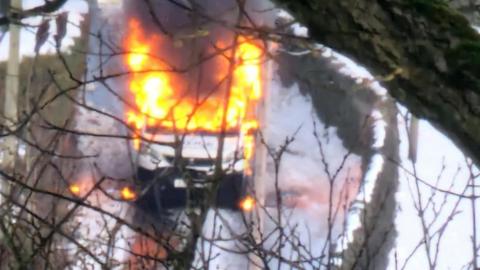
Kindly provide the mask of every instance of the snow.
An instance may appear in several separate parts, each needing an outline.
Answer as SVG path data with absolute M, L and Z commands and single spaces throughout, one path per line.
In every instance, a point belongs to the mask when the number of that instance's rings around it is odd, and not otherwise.
M 207 214 L 205 224 L 209 224 L 203 228 L 203 237 L 204 237 L 198 245 L 197 251 L 197 255 L 195 264 L 199 269 L 206 268 L 202 263 L 201 259 L 206 260 L 210 260 L 208 267 L 211 269 L 248 269 L 248 260 L 245 254 L 237 253 L 238 251 L 245 250 L 238 239 L 245 230 L 244 222 L 238 222 L 242 219 L 241 214 L 226 210 L 216 210 L 210 209 Z M 216 239 L 213 243 L 208 239 Z M 229 250 L 235 252 L 228 252 Z
M 385 130 L 388 125 L 383 118 L 382 113 L 377 109 L 376 109 L 371 113 L 371 117 L 375 120 L 373 130 L 374 128 L 374 142 L 371 146 L 375 149 L 378 149 L 384 146 L 384 144 L 386 137 L 386 130 Z
M 87 247 L 90 252 L 104 263 L 106 263 L 106 253 L 109 257 L 108 263 L 115 265 L 119 265 L 125 261 L 129 254 L 128 251 L 133 241 L 135 235 L 133 231 L 126 226 L 119 223 L 113 218 L 102 213 L 97 210 L 86 207 L 80 207 L 75 213 L 75 217 L 69 222 L 69 226 L 77 228 L 74 235 L 75 239 L 83 246 Z M 110 199 L 101 192 L 97 190 L 84 200 L 87 204 L 98 207 L 106 212 L 123 219 L 127 216 L 128 207 L 124 204 L 119 203 Z M 100 264 L 93 258 L 84 252 L 75 243 L 69 243 L 69 249 L 70 255 L 75 258 L 75 264 L 73 269 L 102 269 Z M 111 267 L 111 269 L 124 269 L 120 267 Z
M 470 179 L 464 155 L 448 138 L 425 121 L 420 121 L 419 125 L 418 152 L 416 167 L 418 177 L 430 184 L 439 188 L 460 194 Z M 455 210 L 457 200 L 454 196 L 447 196 L 445 208 L 439 213 L 435 213 L 430 207 L 425 213 L 426 221 L 430 222 L 437 218 L 433 224 L 432 233 L 448 221 L 453 210 L 457 212 L 446 228 L 438 248 L 439 252 L 437 269 L 460 269 L 472 260 L 471 247 L 471 236 L 473 232 L 471 216 L 470 201 L 463 200 Z M 390 268 L 394 269 L 394 252 L 396 252 L 398 260 L 402 264 L 422 238 L 422 229 L 419 217 L 414 204 L 418 197 L 415 192 L 415 180 L 410 174 L 400 169 L 401 175 L 400 184 L 397 196 L 399 207 L 395 221 L 398 232 L 396 250 L 392 252 Z M 422 247 L 412 256 L 405 269 L 426 269 L 428 265 L 424 247 Z M 411 173 L 412 167 L 408 160 L 408 149 L 406 133 L 402 132 L 402 141 L 401 146 L 402 164 Z M 420 192 L 423 204 L 432 196 L 432 190 L 424 184 L 420 184 Z M 433 196 L 433 202 L 437 207 L 442 204 L 445 198 L 445 194 L 436 192 Z M 432 254 L 436 251 L 436 241 L 433 241 Z M 400 131 L 404 130 L 405 122 L 400 122 Z

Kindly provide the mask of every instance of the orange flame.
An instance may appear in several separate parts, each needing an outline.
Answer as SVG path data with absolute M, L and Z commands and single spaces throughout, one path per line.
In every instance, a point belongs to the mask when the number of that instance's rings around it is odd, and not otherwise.
M 135 72 L 130 76 L 129 89 L 135 100 L 134 106 L 126 111 L 127 122 L 139 131 L 146 127 L 159 127 L 166 129 L 184 131 L 204 131 L 219 132 L 223 129 L 228 130 L 239 130 L 245 139 L 244 154 L 247 159 L 251 158 L 254 146 L 254 138 L 251 134 L 258 129 L 258 123 L 255 117 L 255 106 L 262 95 L 262 70 L 261 70 L 263 51 L 260 46 L 246 37 L 240 36 L 234 51 L 235 66 L 231 75 L 231 81 L 229 97 L 225 113 L 226 82 L 230 63 L 225 56 L 220 54 L 214 58 L 215 64 L 221 67 L 221 72 L 215 78 L 224 85 L 223 91 L 219 90 L 199 101 L 198 97 L 182 94 L 182 84 L 180 76 L 168 71 L 169 67 L 158 57 L 151 57 L 155 53 L 161 51 L 160 46 L 166 42 L 158 35 L 147 35 L 138 21 L 130 18 L 128 25 L 128 35 L 125 41 L 125 45 L 129 52 L 125 57 L 125 61 L 129 69 Z M 140 140 L 136 139 L 133 143 L 138 150 Z M 224 116 L 226 121 L 224 128 L 222 124 Z M 217 47 L 221 47 L 221 42 L 218 42 Z
M 90 190 L 94 188 L 94 181 L 91 176 L 85 175 L 79 175 L 78 179 L 77 179 L 73 181 L 68 185 L 68 189 L 72 195 L 73 195 L 78 197 L 86 195 Z
M 81 191 L 81 189 L 79 185 L 75 183 L 69 186 L 69 189 L 72 194 L 76 196 L 79 196 Z
M 121 198 L 125 200 L 132 201 L 130 200 L 135 200 L 137 197 L 137 195 L 135 191 L 134 191 L 129 187 L 123 187 L 121 190 Z
M 252 210 L 255 206 L 255 199 L 250 196 L 246 196 L 240 203 L 240 208 L 245 211 L 248 212 Z

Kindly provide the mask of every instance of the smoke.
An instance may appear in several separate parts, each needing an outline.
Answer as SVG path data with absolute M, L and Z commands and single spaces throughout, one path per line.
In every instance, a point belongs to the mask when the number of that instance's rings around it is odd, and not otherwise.
M 242 1 L 234 0 L 169 0 L 155 1 L 147 0 L 143 1 L 133 0 L 124 0 L 123 6 L 126 17 L 135 17 L 141 20 L 143 25 L 150 31 L 155 32 L 161 31 L 165 34 L 174 35 L 190 31 L 194 31 L 199 28 L 206 28 L 212 30 L 217 30 L 221 29 L 231 31 L 233 27 L 237 25 L 250 26 L 262 26 L 272 25 L 273 19 L 275 15 L 272 4 L 267 0 L 246 0 Z

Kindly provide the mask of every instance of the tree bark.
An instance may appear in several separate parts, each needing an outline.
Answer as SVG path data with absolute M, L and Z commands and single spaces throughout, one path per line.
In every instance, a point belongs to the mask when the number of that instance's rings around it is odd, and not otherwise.
M 469 20 L 441 0 L 274 0 L 290 12 L 309 29 L 310 35 L 315 41 L 326 45 L 364 65 L 374 74 L 384 79 L 382 83 L 393 97 L 417 116 L 428 120 L 443 131 L 475 161 L 480 165 L 480 36 L 470 25 Z

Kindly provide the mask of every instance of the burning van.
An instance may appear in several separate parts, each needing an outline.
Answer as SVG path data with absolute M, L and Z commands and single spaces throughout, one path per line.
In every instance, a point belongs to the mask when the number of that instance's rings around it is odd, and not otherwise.
M 259 126 L 257 115 L 258 105 L 262 97 L 263 87 L 262 80 L 263 72 L 264 45 L 253 37 L 239 34 L 222 36 L 207 32 L 184 34 L 189 38 L 173 39 L 156 32 L 152 33 L 137 19 L 131 18 L 128 22 L 128 29 L 124 44 L 127 51 L 123 61 L 131 73 L 128 77 L 128 94 L 130 102 L 126 105 L 126 122 L 132 127 L 133 145 L 137 167 L 137 179 L 142 191 L 139 197 L 140 202 L 143 195 L 155 197 L 157 208 L 164 209 L 197 205 L 204 203 L 231 209 L 251 209 L 252 198 L 247 196 L 247 184 L 253 173 L 253 162 L 256 137 Z M 197 50 L 202 49 L 201 58 L 184 66 L 176 66 L 172 65 L 186 59 L 185 54 Z

